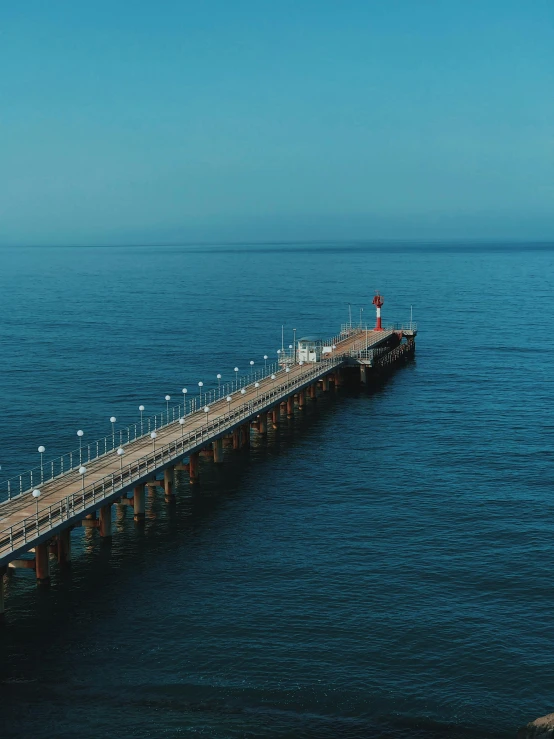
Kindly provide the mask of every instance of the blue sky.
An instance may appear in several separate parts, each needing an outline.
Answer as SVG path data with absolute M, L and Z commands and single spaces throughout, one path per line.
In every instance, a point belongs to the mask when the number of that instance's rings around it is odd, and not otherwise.
M 29 0 L 4 6 L 0 15 L 0 243 L 152 243 L 158 241 L 389 238 L 554 238 L 554 4 L 549 0 L 327 0 L 143 1 L 48 2 Z

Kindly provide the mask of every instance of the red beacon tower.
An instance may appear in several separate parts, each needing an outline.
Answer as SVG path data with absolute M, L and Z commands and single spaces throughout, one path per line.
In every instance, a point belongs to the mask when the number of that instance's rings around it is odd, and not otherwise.
M 384 302 L 384 298 L 378 292 L 374 297 L 372 302 L 376 307 L 376 323 L 375 330 L 378 331 L 382 330 L 381 317 L 381 308 Z

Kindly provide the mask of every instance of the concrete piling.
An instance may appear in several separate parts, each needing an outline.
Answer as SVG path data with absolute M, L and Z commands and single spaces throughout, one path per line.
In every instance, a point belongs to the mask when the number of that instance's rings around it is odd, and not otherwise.
M 68 527 L 57 535 L 57 561 L 60 566 L 66 566 L 70 564 L 71 560 L 71 528 Z
M 37 582 L 40 584 L 47 584 L 50 580 L 48 542 L 43 542 L 35 546 L 35 567 Z
M 249 447 L 250 443 L 250 423 L 245 423 L 240 426 L 241 438 L 241 448 Z
M 145 516 L 145 485 L 141 484 L 134 488 L 133 502 L 134 510 L 134 520 L 138 522 L 144 520 Z
M 197 484 L 199 481 L 199 452 L 195 452 L 190 454 L 189 461 L 189 480 L 190 484 Z
M 268 416 L 267 412 L 264 412 L 260 414 L 258 422 L 258 432 L 262 435 L 268 434 L 267 433 L 267 418 Z
M 171 466 L 164 469 L 164 485 L 165 497 L 166 501 L 171 500 L 174 496 L 174 468 L 175 467 Z
M 213 457 L 214 463 L 219 464 L 223 463 L 223 439 L 219 438 L 212 442 L 213 452 Z
M 112 508 L 111 504 L 100 507 L 100 534 L 102 538 L 111 538 L 112 534 Z

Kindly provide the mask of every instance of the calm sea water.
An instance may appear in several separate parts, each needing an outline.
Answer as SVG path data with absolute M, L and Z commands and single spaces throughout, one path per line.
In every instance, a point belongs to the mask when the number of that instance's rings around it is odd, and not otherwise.
M 71 574 L 54 572 L 50 588 L 37 588 L 30 573 L 18 571 L 8 586 L 8 624 L 0 633 L 0 736 L 41 739 L 167 737 L 333 739 L 367 737 L 512 737 L 518 725 L 554 709 L 553 457 L 554 355 L 549 329 L 554 323 L 554 249 L 545 247 L 419 247 L 321 244 L 282 247 L 5 249 L 0 252 L 0 332 L 2 345 L 0 459 L 5 478 L 38 463 L 37 445 L 45 444 L 48 456 L 76 447 L 76 429 L 83 428 L 89 441 L 110 432 L 109 416 L 117 415 L 118 425 L 137 420 L 140 402 L 151 412 L 163 410 L 165 393 L 178 397 L 183 386 L 214 385 L 217 371 L 226 377 L 279 348 L 283 323 L 288 345 L 293 332 L 331 334 L 347 319 L 347 301 L 363 306 L 372 321 L 371 298 L 376 288 L 385 295 L 384 320 L 408 320 L 411 303 L 419 326 L 416 360 L 371 392 L 346 391 L 326 396 L 245 453 L 228 452 L 222 469 L 204 463 L 199 490 L 180 489 L 174 508 L 158 497 L 149 499 L 146 525 L 137 529 L 130 515 L 116 517 L 111 545 L 87 530 L 76 532 Z

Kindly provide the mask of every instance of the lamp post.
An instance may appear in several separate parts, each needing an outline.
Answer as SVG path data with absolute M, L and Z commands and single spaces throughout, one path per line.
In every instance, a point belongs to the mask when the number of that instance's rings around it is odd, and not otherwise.
M 41 495 L 41 491 L 39 489 L 35 489 L 32 491 L 32 495 L 35 499 L 36 503 L 36 511 L 37 529 L 38 527 L 38 507 L 39 499 Z
M 140 405 L 139 407 L 140 415 L 141 421 L 140 419 L 141 429 L 141 437 L 143 434 L 143 413 L 145 409 L 144 405 Z
M 155 441 L 157 437 L 157 433 L 154 431 L 152 431 L 150 435 L 151 440 L 152 438 L 153 446 L 153 450 L 155 453 Z
M 271 377 L 272 382 L 273 380 L 272 387 L 274 387 L 276 376 L 277 375 L 273 374 L 272 373 Z
M 199 392 L 199 405 L 202 405 L 202 388 L 204 383 L 201 381 L 197 383 L 200 389 Z
M 230 407 L 232 400 L 232 398 L 229 394 L 226 398 L 226 400 L 228 404 L 228 413 L 230 413 Z
M 289 373 L 290 371 L 290 367 L 287 366 L 285 370 L 286 373 Z M 288 377 L 287 379 L 287 385 L 288 383 Z
M 246 391 L 245 388 L 241 388 L 240 392 L 242 396 L 243 395 L 247 392 Z
M 264 358 L 264 373 L 266 376 L 267 372 L 267 365 L 268 355 L 264 355 L 263 360 Z
M 222 376 L 219 372 L 216 376 L 216 378 L 218 381 L 218 397 L 220 397 L 221 393 L 221 382 Z
M 186 416 L 186 400 L 187 392 L 188 392 L 187 388 L 183 388 L 182 391 L 183 395 L 183 399 L 184 409 L 183 416 Z
M 79 470 L 79 474 L 81 475 L 82 481 L 82 490 L 84 493 L 85 483 L 85 476 L 87 471 L 86 467 L 80 465 Z
M 120 460 L 120 469 L 122 472 L 122 461 L 124 453 L 125 453 L 123 448 L 121 447 L 120 446 L 117 450 L 117 455 L 119 456 Z
M 77 435 L 79 439 L 79 460 L 80 466 L 82 463 L 82 438 L 84 434 L 83 430 L 77 430 Z
M 296 335 L 296 328 L 293 328 L 293 336 L 294 356 L 294 362 L 296 365 L 296 354 L 297 350 Z
M 359 326 L 361 330 L 363 323 L 363 315 L 364 307 L 362 306 L 360 306 L 360 319 Z
M 235 377 L 236 375 L 235 384 L 235 390 L 238 390 L 238 375 L 239 369 L 238 367 L 234 367 Z
M 258 391 L 259 387 L 259 383 L 257 381 L 254 386 L 256 389 L 256 397 L 258 397 L 259 389 Z
M 110 417 L 110 422 L 112 425 L 112 447 L 115 447 L 115 426 L 116 420 L 117 420 L 115 416 L 111 416 L 113 417 Z
M 352 326 L 352 317 L 351 304 L 349 301 L 348 305 L 349 313 L 349 328 L 353 327 Z
M 206 415 L 206 424 L 208 424 L 209 418 L 209 414 L 210 410 L 209 406 L 205 406 L 204 409 L 204 411 Z
M 169 423 L 169 402 L 171 399 L 170 395 L 166 395 L 165 398 L 166 404 L 167 420 L 168 425 Z
M 40 455 L 41 479 L 41 484 L 43 481 L 43 455 L 45 451 L 45 447 L 41 445 L 41 446 L 38 447 L 38 451 Z
M 179 424 L 181 425 L 182 433 L 182 437 L 184 434 L 184 427 L 185 419 L 183 418 L 179 418 Z

